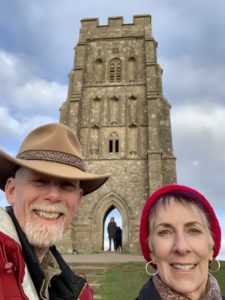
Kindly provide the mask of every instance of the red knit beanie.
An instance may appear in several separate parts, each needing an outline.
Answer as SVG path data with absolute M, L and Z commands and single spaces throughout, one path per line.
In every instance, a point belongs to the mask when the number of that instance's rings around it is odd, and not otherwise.
M 140 235 L 139 235 L 142 252 L 147 262 L 151 261 L 149 245 L 148 241 L 149 239 L 149 217 L 152 206 L 159 198 L 168 194 L 179 193 L 186 195 L 195 199 L 200 202 L 207 212 L 210 226 L 211 233 L 214 240 L 214 252 L 213 257 L 215 258 L 218 254 L 220 249 L 221 243 L 221 229 L 218 220 L 214 211 L 212 207 L 205 197 L 197 191 L 189 187 L 177 184 L 170 184 L 160 188 L 153 193 L 147 200 L 143 208 L 142 213 L 140 225 Z

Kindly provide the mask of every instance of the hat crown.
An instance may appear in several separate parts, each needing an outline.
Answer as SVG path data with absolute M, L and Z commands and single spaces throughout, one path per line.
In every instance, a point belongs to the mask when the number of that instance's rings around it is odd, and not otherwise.
M 87 172 L 84 161 L 83 162 L 81 151 L 81 145 L 75 133 L 70 128 L 63 124 L 57 123 L 50 123 L 52 124 L 43 125 L 35 129 L 29 133 L 22 143 L 17 155 L 15 158 L 0 150 L 0 189 L 4 190 L 7 181 L 12 175 L 18 167 L 22 167 L 30 169 L 33 171 L 55 177 L 80 181 L 80 186 L 83 190 L 83 196 L 96 190 L 108 180 L 110 174 L 94 174 Z
M 69 154 L 77 157 L 82 159 L 81 148 L 80 143 L 77 137 L 72 130 L 68 127 L 62 124 L 56 123 L 44 125 L 39 127 L 30 132 L 24 140 L 19 150 L 18 155 L 24 152 L 29 151 L 48 151 L 59 152 Z

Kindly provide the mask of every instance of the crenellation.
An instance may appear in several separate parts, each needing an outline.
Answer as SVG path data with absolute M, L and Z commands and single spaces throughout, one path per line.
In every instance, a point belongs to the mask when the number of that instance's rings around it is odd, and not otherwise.
M 124 21 L 123 22 L 123 17 L 119 16 L 117 17 L 109 17 L 108 20 L 108 26 L 111 27 L 118 27 L 122 26 Z
M 84 28 L 91 28 L 99 26 L 99 19 L 97 18 L 84 18 L 86 19 L 82 19 L 81 22 L 81 29 Z
M 133 17 L 133 21 L 134 25 L 138 25 L 149 26 L 150 23 L 151 25 L 151 15 L 136 15 L 134 16 Z
M 104 27 L 111 27 L 130 26 L 146 26 L 151 27 L 151 15 L 136 15 L 134 16 L 133 17 L 133 23 L 124 23 L 124 17 L 122 16 L 109 17 L 108 19 L 108 23 L 106 24 L 99 24 L 99 18 L 85 18 L 81 20 L 81 24 L 82 28 L 90 28 L 99 27 L 97 28 Z

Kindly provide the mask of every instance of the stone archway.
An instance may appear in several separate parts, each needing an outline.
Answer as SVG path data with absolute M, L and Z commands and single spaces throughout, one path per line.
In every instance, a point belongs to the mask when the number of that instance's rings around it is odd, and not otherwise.
M 131 213 L 125 201 L 120 197 L 114 193 L 110 193 L 103 198 L 99 200 L 97 204 L 91 213 L 92 219 L 92 223 L 93 225 L 91 229 L 91 241 L 93 248 L 93 252 L 102 252 L 102 242 L 104 234 L 104 222 L 105 216 L 110 209 L 111 206 L 117 208 L 121 215 L 123 226 L 123 252 L 127 252 L 129 248 L 129 230 Z

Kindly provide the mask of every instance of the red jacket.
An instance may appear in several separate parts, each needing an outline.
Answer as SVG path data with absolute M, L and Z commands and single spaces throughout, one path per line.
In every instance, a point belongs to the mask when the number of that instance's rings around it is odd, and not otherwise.
M 35 268 L 34 273 L 29 273 L 34 270 L 29 268 L 25 263 L 30 253 L 22 251 L 21 244 L 22 243 L 17 233 L 15 226 L 7 212 L 4 209 L 0 208 L 0 300 L 39 300 L 39 297 L 35 287 L 37 283 L 36 278 L 37 271 Z M 63 279 L 54 278 L 58 280 L 57 283 L 68 279 L 68 284 L 72 286 L 74 297 L 81 287 L 80 295 L 73 298 L 81 300 L 93 300 L 93 290 L 84 279 L 77 275 L 75 276 L 56 250 L 52 249 L 59 260 L 60 269 L 62 266 L 62 272 L 59 276 L 64 275 Z M 58 291 L 57 288 L 50 292 L 57 295 Z M 60 294 L 65 291 L 59 290 Z M 55 299 L 53 295 L 51 299 Z M 56 299 L 63 299 L 61 294 L 61 298 Z
M 25 264 L 21 250 L 20 245 L 14 240 L 0 231 L 0 299 L 29 300 L 25 294 L 23 290 L 22 285 L 23 280 L 25 271 Z

